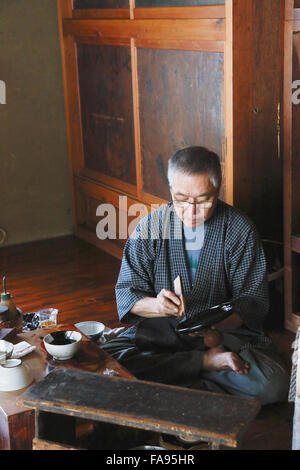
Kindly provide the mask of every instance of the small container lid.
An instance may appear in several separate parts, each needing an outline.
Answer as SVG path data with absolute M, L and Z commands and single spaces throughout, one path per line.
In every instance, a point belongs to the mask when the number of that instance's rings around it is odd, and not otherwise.
M 11 298 L 11 296 L 9 292 L 5 292 L 7 293 L 2 293 L 1 296 L 1 300 L 3 301 L 10 300 Z
M 4 275 L 3 280 L 3 288 L 4 292 L 1 295 L 1 301 L 5 301 L 10 300 L 11 297 L 9 292 L 7 292 L 6 285 L 6 278 Z

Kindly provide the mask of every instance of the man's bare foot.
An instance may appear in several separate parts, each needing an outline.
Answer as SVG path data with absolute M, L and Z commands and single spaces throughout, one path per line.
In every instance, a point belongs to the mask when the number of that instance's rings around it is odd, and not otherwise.
M 203 369 L 207 371 L 214 371 L 231 369 L 232 370 L 239 374 L 248 374 L 249 364 L 244 361 L 235 353 L 226 351 L 222 346 L 218 346 L 218 347 L 210 349 L 204 353 L 203 360 Z

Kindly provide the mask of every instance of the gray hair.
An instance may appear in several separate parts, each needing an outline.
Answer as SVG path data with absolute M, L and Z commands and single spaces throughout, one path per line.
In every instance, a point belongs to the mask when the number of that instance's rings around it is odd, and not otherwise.
M 175 172 L 179 171 L 185 174 L 191 175 L 194 174 L 208 174 L 212 183 L 216 190 L 219 190 L 222 182 L 222 174 L 220 161 L 218 155 L 203 147 L 196 146 L 184 148 L 178 151 L 173 155 L 171 157 L 168 162 L 168 177 L 169 185 L 172 186 Z

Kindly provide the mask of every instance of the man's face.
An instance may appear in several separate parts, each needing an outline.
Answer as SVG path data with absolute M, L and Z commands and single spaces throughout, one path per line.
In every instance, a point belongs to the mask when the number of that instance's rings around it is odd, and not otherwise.
M 188 175 L 178 171 L 174 175 L 172 183 L 171 192 L 175 210 L 178 216 L 187 227 L 196 227 L 200 225 L 211 217 L 215 209 L 219 192 L 215 188 L 211 182 L 208 174 L 200 174 Z

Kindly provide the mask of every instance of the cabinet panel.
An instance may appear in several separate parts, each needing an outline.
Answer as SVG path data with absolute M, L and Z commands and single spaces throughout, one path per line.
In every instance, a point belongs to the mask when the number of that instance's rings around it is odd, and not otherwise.
M 129 0 L 74 0 L 74 9 L 104 9 L 125 8 L 129 8 Z
M 284 268 L 285 327 L 295 333 L 300 325 L 300 297 L 299 292 L 300 270 L 300 218 L 299 214 L 300 202 L 300 188 L 299 184 L 300 172 L 299 158 L 300 154 L 299 146 L 300 106 L 299 99 L 300 57 L 300 39 L 299 24 L 292 19 L 297 17 L 297 9 L 292 8 L 300 4 L 295 0 L 285 0 L 284 53 L 284 119 L 283 123 L 284 137 L 284 164 L 283 168 L 284 184 Z
M 131 234 L 142 217 L 146 216 L 149 212 L 150 208 L 139 202 L 130 198 L 125 197 L 119 193 L 113 191 L 99 186 L 94 186 L 93 183 L 86 183 L 84 179 L 79 178 L 75 178 L 76 211 L 77 215 L 78 227 L 81 233 L 87 236 L 90 242 L 101 245 L 109 243 L 111 249 L 113 254 L 121 257 L 123 248 L 129 235 Z
M 135 5 L 138 9 L 138 7 L 157 7 L 180 6 L 191 6 L 212 5 L 225 4 L 225 0 L 185 0 L 187 1 L 181 0 L 137 0 L 135 1 Z
M 81 109 L 84 153 L 84 164 L 86 168 L 131 184 L 136 184 L 133 118 L 131 65 L 130 48 L 123 46 L 98 45 L 77 43 L 78 57 L 78 71 Z
M 112 204 L 104 197 L 97 199 L 83 193 L 78 193 L 77 196 L 78 200 L 80 198 L 84 207 L 84 211 L 85 217 L 83 222 L 81 225 L 81 229 L 83 229 L 90 233 L 96 242 L 97 239 L 99 243 L 108 242 L 118 250 L 122 250 L 126 241 L 125 239 L 121 239 L 118 237 L 119 229 L 120 210 L 116 207 L 112 212 L 111 215 L 114 219 L 114 226 L 111 222 L 109 227 L 107 223 L 108 217 L 108 213 L 105 213 L 104 216 L 97 216 L 96 212 L 98 208 L 101 204 Z M 107 238 L 101 238 L 96 235 L 96 230 L 97 226 L 103 219 L 103 229 L 100 231 L 104 233 L 104 235 L 107 231 Z M 127 213 L 123 215 L 127 218 Z M 114 231 L 116 232 L 116 236 L 114 236 Z
M 187 146 L 198 145 L 207 147 L 218 154 L 224 164 L 224 144 L 225 138 L 223 104 L 224 82 L 224 55 L 220 53 L 213 53 L 170 50 L 146 49 L 140 48 L 138 52 L 138 76 L 140 96 L 141 149 L 143 190 L 147 193 L 166 199 L 170 198 L 166 175 L 168 158 L 176 151 Z
M 300 271 L 300 254 L 298 253 L 292 253 L 292 310 L 297 317 L 299 317 L 300 315 L 300 299 L 299 293 Z

